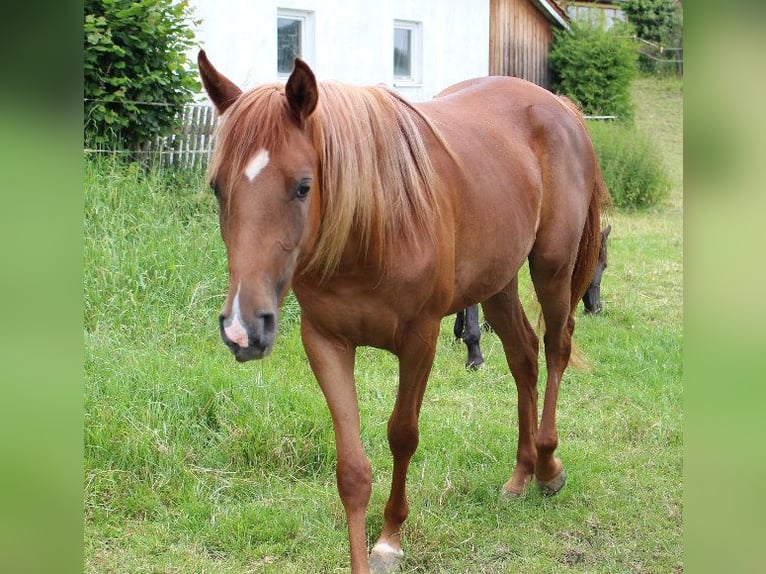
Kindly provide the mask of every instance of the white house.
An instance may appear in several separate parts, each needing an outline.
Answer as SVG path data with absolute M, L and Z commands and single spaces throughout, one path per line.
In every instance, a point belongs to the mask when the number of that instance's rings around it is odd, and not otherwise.
M 597 22 L 602 21 L 605 28 L 609 29 L 613 26 L 615 22 L 622 22 L 626 21 L 626 17 L 620 5 L 624 0 L 591 0 L 589 1 L 571 1 L 566 3 L 566 11 L 571 18 L 595 19 Z
M 479 0 L 190 0 L 195 17 L 202 20 L 198 30 L 198 41 L 216 67 L 242 88 L 287 79 L 291 70 L 294 57 L 299 56 L 310 64 L 319 80 L 338 80 L 359 85 L 383 83 L 394 88 L 411 100 L 427 100 L 449 85 L 468 78 L 487 75 L 489 70 L 489 1 Z

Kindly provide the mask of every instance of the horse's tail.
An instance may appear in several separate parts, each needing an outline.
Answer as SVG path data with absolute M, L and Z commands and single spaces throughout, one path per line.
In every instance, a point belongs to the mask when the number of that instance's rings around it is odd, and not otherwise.
M 579 243 L 577 256 L 572 274 L 571 287 L 570 312 L 573 314 L 579 302 L 585 294 L 592 280 L 598 260 L 600 245 L 600 236 L 601 214 L 602 207 L 609 202 L 610 197 L 597 163 L 596 164 L 596 176 L 593 190 L 588 208 L 588 213 Z
M 596 176 L 588 209 L 588 213 L 578 246 L 578 250 L 571 281 L 570 316 L 573 318 L 579 302 L 587 291 L 593 278 L 599 255 L 601 215 L 602 208 L 611 204 L 611 197 L 603 179 L 597 159 L 595 162 Z M 574 368 L 589 371 L 589 364 L 587 360 L 582 354 L 573 340 L 569 364 Z
M 611 197 L 603 179 L 598 160 L 593 149 L 593 157 L 595 174 L 595 179 L 588 210 L 587 218 L 580 239 L 576 261 L 572 274 L 570 312 L 573 314 L 580 300 L 584 295 L 592 280 L 598 260 L 600 245 L 600 217 L 602 208 L 611 204 Z M 557 95 L 558 99 L 569 113 L 574 116 L 593 148 L 593 144 L 586 126 L 584 117 L 578 105 L 564 95 Z

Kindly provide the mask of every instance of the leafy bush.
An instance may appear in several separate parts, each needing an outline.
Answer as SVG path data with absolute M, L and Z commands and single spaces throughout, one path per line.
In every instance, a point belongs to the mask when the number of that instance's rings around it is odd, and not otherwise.
M 571 22 L 571 31 L 555 31 L 550 53 L 550 64 L 553 77 L 553 90 L 564 94 L 577 103 L 587 115 L 613 115 L 626 122 L 633 121 L 633 107 L 629 91 L 631 81 L 637 74 L 636 53 L 632 40 L 624 25 L 617 25 L 606 31 L 599 23 L 576 19 Z
M 682 46 L 683 24 L 682 4 L 677 0 L 625 0 L 621 5 L 622 10 L 633 27 L 638 37 L 665 48 L 678 48 Z M 639 64 L 642 71 L 652 72 L 669 71 L 676 71 L 680 69 L 667 61 L 679 58 L 677 50 L 665 51 L 655 47 L 656 53 L 652 54 L 650 50 L 641 50 L 639 57 Z
M 680 25 L 680 18 L 681 10 L 680 3 L 676 0 L 625 0 L 620 7 L 627 17 L 629 22 L 634 26 L 636 33 L 640 38 L 660 44 L 667 43 L 668 39 Z
M 136 148 L 171 126 L 177 113 L 199 88 L 195 71 L 187 57 L 186 52 L 194 43 L 194 22 L 187 0 L 84 0 L 84 61 L 85 145 Z M 140 105 L 150 103 L 163 105 Z
M 589 122 L 588 126 L 599 161 L 605 182 L 610 191 L 615 207 L 626 210 L 643 209 L 654 206 L 667 197 L 670 189 L 670 181 L 665 164 L 657 148 L 649 137 L 629 125 L 613 122 Z

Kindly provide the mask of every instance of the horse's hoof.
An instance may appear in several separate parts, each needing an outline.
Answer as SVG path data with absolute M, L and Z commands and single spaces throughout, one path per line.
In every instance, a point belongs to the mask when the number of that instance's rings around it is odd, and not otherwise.
M 375 544 L 369 557 L 369 563 L 371 574 L 388 574 L 397 571 L 404 557 L 404 553 L 401 549 L 397 549 L 386 543 L 380 542 Z
M 503 486 L 501 490 L 501 498 L 506 498 L 515 499 L 520 498 L 526 495 L 531 477 L 531 475 L 525 475 L 518 478 L 515 474 Z
M 479 369 L 484 363 L 484 359 L 478 359 L 480 360 L 475 360 L 467 362 L 465 366 L 468 370 L 475 371 Z
M 518 499 L 523 498 L 526 494 L 526 490 L 522 491 L 513 490 L 511 489 L 506 489 L 504 486 L 501 490 L 501 499 Z
M 538 488 L 543 495 L 548 497 L 553 496 L 559 492 L 564 486 L 566 482 L 566 473 L 563 469 L 555 478 L 545 481 L 536 479 L 536 483 Z

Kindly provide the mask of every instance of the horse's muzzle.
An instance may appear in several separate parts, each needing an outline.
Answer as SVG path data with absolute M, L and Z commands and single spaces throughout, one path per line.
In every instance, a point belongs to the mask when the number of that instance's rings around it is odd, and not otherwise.
M 266 357 L 272 350 L 276 334 L 276 314 L 271 312 L 261 312 L 250 322 L 242 325 L 236 317 L 227 317 L 223 314 L 219 315 L 220 334 L 223 341 L 231 351 L 238 362 L 243 362 Z
M 588 290 L 583 297 L 584 311 L 587 314 L 596 314 L 600 313 L 602 308 L 600 296 L 600 286 L 591 284 Z

